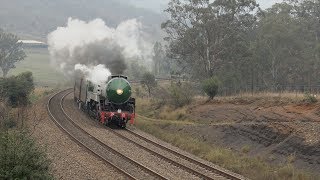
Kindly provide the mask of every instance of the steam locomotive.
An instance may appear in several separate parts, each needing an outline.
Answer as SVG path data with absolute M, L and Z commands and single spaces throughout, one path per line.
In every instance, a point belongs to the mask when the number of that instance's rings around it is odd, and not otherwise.
M 102 123 L 108 126 L 114 124 L 122 128 L 125 128 L 128 122 L 132 124 L 134 123 L 135 113 L 135 99 L 132 97 L 131 86 L 126 77 L 119 75 L 117 76 L 110 76 L 107 83 L 99 84 L 95 84 L 89 81 L 84 78 L 78 78 L 75 80 L 74 91 L 74 98 L 79 108 L 85 111 L 92 117 L 98 120 Z

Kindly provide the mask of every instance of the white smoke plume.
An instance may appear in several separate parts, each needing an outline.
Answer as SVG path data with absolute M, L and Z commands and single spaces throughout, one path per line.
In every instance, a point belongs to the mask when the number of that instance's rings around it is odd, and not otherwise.
M 89 67 L 85 65 L 80 64 L 76 64 L 75 66 L 75 70 L 79 70 L 80 71 L 85 75 L 88 80 L 95 84 L 100 84 L 107 81 L 107 76 L 108 78 L 111 74 L 111 72 L 105 67 L 106 66 L 101 64 L 93 67 Z
M 66 27 L 59 27 L 48 35 L 48 42 L 51 59 L 51 63 L 67 76 L 72 76 L 76 70 L 80 70 L 90 80 L 97 82 L 95 79 L 99 81 L 106 81 L 111 74 L 122 74 L 126 68 L 126 62 L 132 59 L 148 59 L 152 53 L 152 45 L 145 41 L 143 37 L 142 24 L 135 19 L 128 20 L 121 23 L 115 28 L 108 27 L 102 19 L 97 19 L 87 22 L 76 19 L 69 18 Z M 100 76 L 105 76 L 101 80 Z

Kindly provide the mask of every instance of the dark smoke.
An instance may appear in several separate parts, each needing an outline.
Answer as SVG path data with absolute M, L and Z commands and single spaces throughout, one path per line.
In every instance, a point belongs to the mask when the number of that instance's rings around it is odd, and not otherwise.
M 107 76 L 114 74 L 123 74 L 127 67 L 125 62 L 129 62 L 133 59 L 139 59 L 144 62 L 150 61 L 150 57 L 152 57 L 152 46 L 143 39 L 143 34 L 141 31 L 142 25 L 135 19 L 127 20 L 120 23 L 116 28 L 108 27 L 102 19 L 97 19 L 87 22 L 77 19 L 69 18 L 66 27 L 59 27 L 48 35 L 48 42 L 51 59 L 51 64 L 66 75 L 66 77 L 70 77 L 79 71 L 83 73 L 89 80 L 103 82 L 107 80 Z M 100 77 L 104 77 L 101 80 Z
M 118 45 L 110 41 L 106 40 L 102 41 L 101 41 L 89 44 L 83 47 L 79 47 L 75 49 L 72 59 L 73 59 L 73 62 L 68 64 L 71 64 L 71 68 L 75 69 L 74 68 L 74 65 L 78 64 L 93 65 L 103 64 L 107 68 L 109 69 L 112 74 L 122 74 L 126 70 L 127 66 L 125 62 L 125 58 L 122 53 L 123 49 Z

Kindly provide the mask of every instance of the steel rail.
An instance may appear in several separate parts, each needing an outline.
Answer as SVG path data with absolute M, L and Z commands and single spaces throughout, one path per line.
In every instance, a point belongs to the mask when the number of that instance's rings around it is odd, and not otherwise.
M 130 179 L 136 179 L 131 175 L 120 168 L 108 160 L 98 154 L 84 144 L 67 130 L 62 125 L 55 117 L 50 110 L 50 104 L 53 98 L 54 98 L 59 95 L 59 94 L 67 91 L 71 89 L 69 89 L 58 92 L 51 97 L 50 97 L 47 103 L 47 110 L 50 117 L 57 126 L 65 133 L 75 142 L 82 147 L 88 151 L 96 157 L 104 162 L 104 163 L 109 165 L 116 169 L 116 170 Z
M 170 153 L 171 153 L 190 162 L 210 171 L 227 178 L 233 180 L 239 180 L 246 179 L 236 174 L 234 175 L 230 174 L 230 173 L 223 170 L 218 169 L 203 163 L 195 159 L 189 157 L 176 151 L 169 148 L 160 144 L 145 137 L 132 131 L 133 130 L 126 129 L 126 131 L 135 136 L 161 149 L 163 149 Z
M 137 146 L 142 149 L 143 149 L 152 154 L 159 157 L 159 158 L 163 159 L 168 162 L 171 163 L 177 167 L 181 168 L 203 179 L 213 179 L 213 178 L 209 176 L 199 172 L 175 161 L 159 153 L 144 146 L 124 136 L 120 134 L 114 130 L 110 128 L 107 129 L 117 136 Z
M 113 153 L 119 156 L 132 164 L 138 167 L 147 172 L 147 173 L 160 179 L 167 179 L 167 178 L 147 167 L 124 155 L 113 148 L 107 145 L 91 135 L 77 124 L 73 121 L 71 117 L 66 113 L 63 107 L 63 101 L 67 95 L 68 95 L 73 92 L 69 92 L 62 97 L 60 103 L 60 107 L 65 117 L 67 117 L 71 123 L 85 134 L 93 140 L 103 147 L 107 149 Z M 133 175 L 129 175 L 132 177 L 133 177 Z M 120 169 L 122 168 L 116 167 Z

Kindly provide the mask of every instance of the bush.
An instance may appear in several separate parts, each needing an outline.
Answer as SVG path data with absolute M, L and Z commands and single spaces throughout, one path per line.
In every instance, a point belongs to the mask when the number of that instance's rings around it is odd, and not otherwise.
M 45 153 L 39 150 L 36 146 L 33 140 L 29 138 L 28 134 L 20 132 L 15 131 L 11 131 L 6 133 L 0 133 L 0 179 L 53 179 L 49 172 L 49 162 L 46 157 Z
M 141 83 L 142 83 L 143 86 L 146 87 L 146 88 L 148 92 L 150 98 L 151 92 L 151 90 L 155 87 L 157 86 L 157 81 L 156 83 L 155 77 L 152 73 L 148 72 L 147 72 L 143 74 Z
M 178 84 L 171 84 L 171 86 L 169 89 L 169 94 L 171 101 L 171 105 L 174 105 L 176 108 L 181 107 L 182 107 L 191 103 L 193 99 L 194 95 L 193 89 L 192 89 L 191 85 L 187 84 L 182 84 L 184 85 Z
M 1 78 L 0 81 L 0 98 L 5 100 L 8 105 L 14 107 L 27 105 L 29 102 L 29 96 L 34 89 L 33 77 L 31 72 L 25 72 L 17 76 L 13 76 L 8 78 Z
M 220 82 L 219 81 L 217 77 L 212 77 L 208 79 L 207 79 L 202 82 L 202 90 L 208 95 L 210 100 L 211 100 L 217 95 Z
M 305 93 L 304 98 L 304 100 L 303 101 L 308 103 L 312 103 L 310 104 L 318 102 L 317 98 L 315 97 L 317 96 L 309 93 Z

